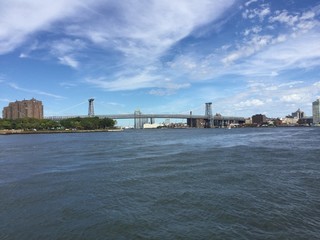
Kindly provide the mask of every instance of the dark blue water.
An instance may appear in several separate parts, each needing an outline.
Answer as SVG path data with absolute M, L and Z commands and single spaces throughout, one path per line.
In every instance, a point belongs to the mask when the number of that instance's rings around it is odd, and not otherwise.
M 320 239 L 320 128 L 262 128 L 258 129 L 196 129 L 150 130 L 98 133 L 66 134 L 20 135 L 0 136 L 0 239 Z

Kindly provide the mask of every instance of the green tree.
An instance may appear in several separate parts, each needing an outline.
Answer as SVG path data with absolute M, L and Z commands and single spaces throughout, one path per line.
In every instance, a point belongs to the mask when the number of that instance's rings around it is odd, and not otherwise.
M 0 129 L 13 129 L 13 124 L 11 120 L 3 119 L 1 119 L 0 122 Z

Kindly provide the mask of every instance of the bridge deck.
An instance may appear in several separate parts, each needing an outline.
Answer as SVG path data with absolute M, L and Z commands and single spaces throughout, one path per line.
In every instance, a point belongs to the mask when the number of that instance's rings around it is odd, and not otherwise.
M 204 115 L 200 115 L 180 114 L 111 114 L 109 115 L 96 115 L 95 117 L 103 118 L 118 119 L 125 119 L 146 118 L 161 118 L 168 119 L 166 118 L 179 119 L 186 119 L 190 118 L 197 119 L 208 119 L 208 116 Z M 214 120 L 228 120 L 245 121 L 244 117 L 224 116 L 217 116 L 215 115 L 211 117 Z M 44 119 L 59 120 L 78 117 L 83 118 L 88 117 L 88 115 L 82 115 L 78 116 L 48 116 Z

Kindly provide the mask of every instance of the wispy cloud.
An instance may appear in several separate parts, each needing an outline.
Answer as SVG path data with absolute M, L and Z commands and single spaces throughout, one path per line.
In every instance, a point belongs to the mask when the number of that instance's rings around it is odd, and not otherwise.
M 73 68 L 78 68 L 80 64 L 77 58 L 80 54 L 82 50 L 86 48 L 86 44 L 83 40 L 77 39 L 73 40 L 69 39 L 62 39 L 62 40 L 51 42 L 49 47 L 51 55 L 57 58 L 61 64 L 69 66 Z
M 65 56 L 57 58 L 59 59 L 59 63 L 61 63 L 61 64 L 69 66 L 73 68 L 78 68 L 79 64 L 79 62 L 73 58 L 69 56 Z
M 271 12 L 270 8 L 268 4 L 263 4 L 258 7 L 259 8 L 250 9 L 248 8 L 244 10 L 242 14 L 243 18 L 248 19 L 253 19 L 257 17 L 258 17 L 260 21 L 263 21 L 265 17 L 269 15 Z M 248 7 L 250 4 L 249 5 L 248 2 L 245 5 Z
M 64 97 L 46 92 L 38 90 L 22 88 L 20 87 L 16 84 L 12 83 L 8 83 L 7 85 L 16 90 L 25 92 L 30 93 L 36 94 L 38 95 L 42 95 L 55 98 L 58 99 L 63 99 Z
M 59 84 L 59 85 L 65 88 L 70 88 L 75 87 L 78 85 L 76 83 L 70 82 L 62 82 L 60 83 Z
M 10 1 L 0 1 L 0 14 L 1 18 L 0 23 L 0 54 L 4 54 L 13 50 L 20 46 L 34 33 L 41 30 L 46 30 L 50 28 L 54 22 L 71 15 L 81 6 L 78 0 L 71 0 L 67 2 L 61 0 L 57 0 L 53 2 L 50 2 L 38 0 L 27 1 L 15 0 Z
M 220 17 L 226 9 L 234 3 L 234 0 L 220 0 L 213 2 L 209 0 L 171 1 L 167 0 L 159 1 L 135 1 L 131 0 L 123 2 L 121 1 L 87 1 L 85 5 L 77 0 L 71 0 L 67 2 L 60 0 L 48 3 L 39 0 L 35 0 L 23 3 L 18 0 L 13 0 L 7 3 L 0 3 L 0 14 L 5 21 L 0 21 L 0 54 L 11 51 L 27 40 L 28 36 L 38 31 L 43 30 L 50 32 L 51 29 L 56 31 L 54 24 L 61 20 L 66 20 L 68 23 L 65 27 L 58 30 L 66 36 L 84 38 L 91 40 L 95 45 L 108 48 L 112 48 L 117 51 L 123 52 L 125 55 L 143 58 L 150 56 L 159 56 L 171 46 L 175 43 L 188 35 L 197 27 L 210 22 Z M 63 41 L 59 47 L 60 49 L 65 50 Z M 57 41 L 52 48 L 53 50 L 57 49 Z M 29 16 L 26 22 L 24 16 Z M 109 14 L 102 14 L 101 10 Z M 70 65 L 74 68 L 74 63 Z
M 221 16 L 227 8 L 231 6 L 234 2 L 233 0 L 221 1 L 198 0 L 182 1 L 168 1 L 170 0 L 156 1 L 135 1 L 117 2 L 116 6 L 112 1 L 108 4 L 104 4 L 104 7 L 112 9 L 112 13 L 103 16 L 99 13 L 93 12 L 96 21 L 81 24 L 81 28 L 76 25 L 72 25 L 68 27 L 68 32 L 76 36 L 85 36 L 96 44 L 107 47 L 111 47 L 127 56 L 144 59 L 152 59 L 161 55 L 169 48 L 178 41 L 187 36 L 197 27 L 215 20 Z
M 245 5 L 247 7 L 253 3 L 257 2 L 259 0 L 250 0 L 246 2 Z
M 174 83 L 166 83 L 168 84 L 163 84 L 163 86 L 161 89 L 160 87 L 153 89 L 149 91 L 149 94 L 158 96 L 162 96 L 175 94 L 177 90 L 187 88 L 188 88 L 192 85 L 189 83 L 176 84 Z
M 319 32 L 320 24 L 317 18 L 320 14 L 316 11 L 305 11 L 307 12 L 296 13 L 297 16 L 294 27 L 284 31 L 278 31 L 280 27 L 272 29 L 267 29 L 261 25 L 257 25 L 255 22 L 243 32 L 243 38 L 237 38 L 232 45 L 228 44 L 226 49 L 222 47 L 214 52 L 206 56 L 197 54 L 193 52 L 188 53 L 176 57 L 169 65 L 173 70 L 177 70 L 184 75 L 194 76 L 199 79 L 214 79 L 225 75 L 232 74 L 249 77 L 260 76 L 274 77 L 285 71 L 293 69 L 309 69 L 320 65 L 320 46 L 319 42 L 320 36 Z M 268 26 L 268 23 L 275 21 L 274 18 L 279 16 L 280 12 L 269 12 L 264 26 Z M 259 11 L 256 9 L 255 13 L 260 12 L 268 7 L 263 4 Z M 290 23 L 287 20 L 280 23 L 286 25 Z M 251 17 L 259 18 L 258 13 Z

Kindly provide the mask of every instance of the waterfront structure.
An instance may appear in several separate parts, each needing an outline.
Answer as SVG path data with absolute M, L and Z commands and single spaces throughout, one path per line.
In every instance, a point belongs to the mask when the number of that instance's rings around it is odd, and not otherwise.
M 9 103 L 9 105 L 3 109 L 2 114 L 4 119 L 11 119 L 13 120 L 23 118 L 28 118 L 43 119 L 43 107 L 42 102 L 32 98 L 31 100 L 27 100 L 17 101 Z
M 313 124 L 319 124 L 320 122 L 320 99 L 318 99 L 312 103 L 312 107 L 313 119 Z
M 255 114 L 257 115 L 253 115 L 252 118 L 252 124 L 259 125 L 261 125 L 267 123 L 267 117 L 265 115 L 261 114 Z

